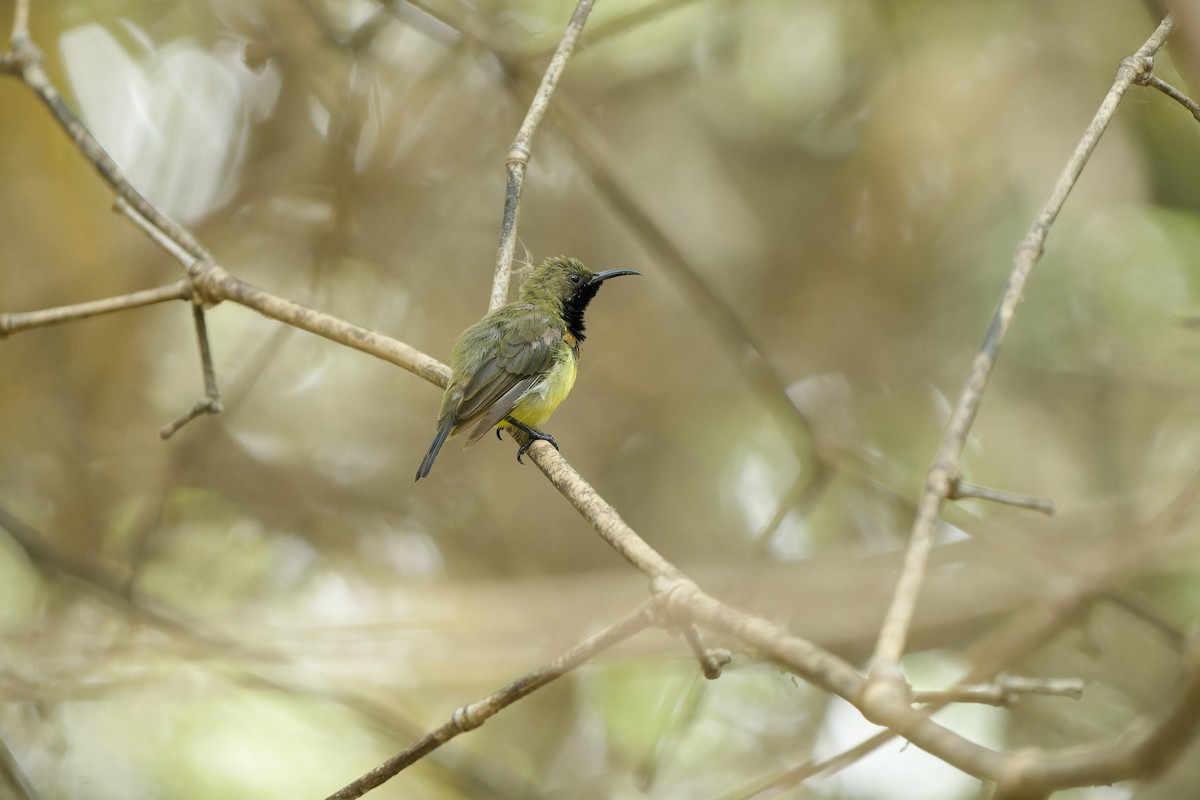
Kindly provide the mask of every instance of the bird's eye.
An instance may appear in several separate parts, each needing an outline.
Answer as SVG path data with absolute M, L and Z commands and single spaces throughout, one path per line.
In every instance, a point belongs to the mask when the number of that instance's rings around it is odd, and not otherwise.
M 571 273 L 568 278 L 572 283 L 577 284 L 581 281 L 582 276 L 578 273 Z

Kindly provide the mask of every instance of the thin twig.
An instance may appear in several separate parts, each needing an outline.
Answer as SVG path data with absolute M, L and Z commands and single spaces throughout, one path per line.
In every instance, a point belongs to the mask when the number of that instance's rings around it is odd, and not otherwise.
M 156 225 L 152 219 L 123 197 L 118 196 L 113 203 L 113 210 L 124 215 L 156 244 L 168 253 L 190 272 L 197 259 L 190 251 Z
M 191 284 L 189 280 L 183 279 L 167 285 L 99 300 L 33 311 L 0 314 L 0 338 L 22 331 L 150 305 L 168 301 L 189 299 L 191 295 Z
M 877 642 L 872 673 L 884 680 L 901 681 L 898 662 L 905 649 L 908 632 L 926 571 L 926 567 L 942 505 L 950 494 L 968 434 L 973 424 L 1002 343 L 1023 293 L 1025 282 L 1042 253 L 1051 228 L 1089 158 L 1112 119 L 1123 96 L 1139 75 L 1152 69 L 1152 58 L 1163 45 L 1174 26 L 1168 16 L 1133 57 L 1123 59 L 1115 80 L 1082 138 L 1057 180 L 1032 226 L 1018 247 L 1011 272 L 994 315 L 927 475 L 903 566 Z
M 178 430 L 194 419 L 204 414 L 215 414 L 221 411 L 219 402 L 214 403 L 207 398 L 201 398 L 189 410 L 159 430 L 159 436 L 164 440 L 170 439 Z
M 390 362 L 418 375 L 435 384 L 444 387 L 449 377 L 449 368 L 437 360 L 403 342 L 267 292 L 233 276 L 218 264 L 195 260 L 172 239 L 161 232 L 147 219 L 122 199 L 117 199 L 115 208 L 124 213 L 160 247 L 187 266 L 195 290 L 209 303 L 230 301 L 253 309 L 267 317 Z
M 1028 798 L 1049 796 L 1054 791 L 1073 786 L 1110 784 L 1136 777 L 1157 775 L 1175 761 L 1182 750 L 1190 743 L 1200 724 L 1200 641 L 1192 639 L 1182 664 L 1183 679 L 1176 699 L 1158 717 L 1139 724 L 1117 739 L 1093 747 L 1041 757 L 1013 758 L 998 782 L 997 796 Z
M 13 49 L 18 65 L 16 72 L 48 109 L 79 151 L 118 196 L 126 201 L 165 235 L 169 237 L 196 259 L 213 261 L 211 254 L 203 248 L 191 233 L 157 209 L 132 184 L 121 168 L 105 150 L 65 101 L 50 80 L 43 67 L 41 52 L 27 39 L 18 39 L 14 33 Z M 21 10 L 27 10 L 27 1 L 17 3 L 15 30 L 25 23 Z
M 579 0 L 563 35 L 548 65 L 516 137 L 506 155 L 507 184 L 492 292 L 489 303 L 489 310 L 494 310 L 507 302 L 524 177 L 531 154 L 530 148 L 533 135 L 545 114 L 559 78 L 571 55 L 593 5 L 593 0 Z
M 1200 122 L 1200 105 L 1170 84 L 1151 74 L 1147 74 L 1138 82 L 1144 85 L 1149 86 L 1158 90 L 1183 105 L 1196 120 Z
M 1077 678 L 1043 679 L 1009 675 L 1000 675 L 988 683 L 957 687 L 945 690 L 913 692 L 912 697 L 914 703 L 929 704 L 973 703 L 997 706 L 1011 706 L 1020 696 L 1033 695 L 1062 697 L 1081 699 L 1084 689 L 1083 681 Z
M 1034 758 L 1007 756 L 967 740 L 912 708 L 909 697 L 878 690 L 843 660 L 797 636 L 777 624 L 732 608 L 704 593 L 625 524 L 613 509 L 552 449 L 537 444 L 530 454 L 552 481 L 613 547 L 652 578 L 656 601 L 666 607 L 668 618 L 698 623 L 731 636 L 794 673 L 854 703 L 872 720 L 883 724 L 951 764 L 982 779 L 1064 786 L 1131 777 L 1154 770 L 1176 756 L 1200 720 L 1200 658 L 1189 658 L 1188 678 L 1179 702 L 1154 723 L 1136 731 L 1133 736 L 1098 747 Z M 446 367 L 403 343 L 271 295 L 229 275 L 203 252 L 194 253 L 176 237 L 167 236 L 195 259 L 188 268 L 200 297 L 207 301 L 226 299 L 251 307 L 264 314 L 391 361 L 435 383 L 445 384 Z M 1036 227 L 1018 257 L 1013 280 L 1018 283 L 1012 302 L 1040 252 L 1041 245 L 1066 193 L 1048 206 L 1047 219 Z M 993 357 L 1013 312 L 1007 291 L 999 315 L 985 343 L 984 353 Z M 472 705 L 451 721 L 459 731 L 467 729 L 478 717 Z M 1148 56 L 1126 62 L 1121 71 L 1148 68 Z M 900 635 L 901 650 L 909 621 L 904 620 Z M 1163 39 L 1170 30 L 1169 20 L 1159 27 Z M 969 428 L 974 410 L 970 408 L 963 426 Z M 945 495 L 934 503 L 933 521 Z M 156 217 L 138 212 L 158 228 Z M 1114 99 L 1106 97 L 1106 104 L 1115 107 L 1120 91 Z M 991 364 L 985 364 L 982 379 L 984 384 Z M 1078 163 L 1077 174 L 1090 148 Z M 946 474 L 944 492 L 950 491 Z
M 11 38 L 14 45 L 14 50 L 19 42 L 27 42 L 29 38 L 29 0 L 16 0 L 14 8 L 14 14 Z
M 578 46 L 579 51 L 596 46 L 602 42 L 648 22 L 656 20 L 678 7 L 696 2 L 696 0 L 658 0 L 633 8 L 623 15 L 592 26 L 588 30 L 587 35 L 583 37 Z M 552 48 L 542 48 L 521 54 L 523 60 L 538 60 L 549 54 Z
M 446 723 L 422 737 L 408 748 L 329 796 L 326 800 L 348 800 L 359 797 L 388 780 L 460 734 L 477 728 L 504 708 L 579 667 L 596 656 L 650 626 L 652 603 L 648 601 L 599 633 L 581 642 L 546 665 L 511 683 L 485 698 L 455 711 Z
M 1054 515 L 1056 511 L 1056 504 L 1052 499 L 1048 498 L 1021 494 L 973 484 L 960 479 L 954 481 L 947 499 L 956 500 L 974 498 L 1038 511 L 1047 515 Z
M 205 311 L 201 303 L 193 302 L 192 307 L 194 324 L 197 336 L 205 388 L 204 397 L 195 403 L 189 411 L 160 430 L 159 435 L 164 440 L 171 438 L 177 431 L 189 422 L 202 414 L 219 414 L 223 410 L 218 385 L 216 379 L 207 329 Z
M 720 677 L 722 668 L 731 662 L 732 656 L 727 650 L 721 649 L 710 650 L 705 645 L 701 634 L 694 624 L 689 623 L 682 626 L 682 633 L 684 637 L 701 667 L 704 677 L 711 681 Z
M 662 592 L 673 582 L 683 579 L 681 571 L 668 561 L 635 532 L 620 516 L 616 509 L 599 495 L 562 456 L 557 450 L 544 441 L 538 441 L 528 450 L 528 455 L 551 482 L 596 530 L 611 547 L 657 584 L 654 591 Z

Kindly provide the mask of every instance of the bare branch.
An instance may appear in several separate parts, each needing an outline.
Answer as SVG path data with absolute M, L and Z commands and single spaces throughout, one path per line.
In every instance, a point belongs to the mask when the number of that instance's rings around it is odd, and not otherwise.
M 1001 754 L 960 737 L 911 706 L 915 698 L 892 680 L 868 681 L 843 660 L 774 623 L 723 604 L 702 591 L 634 532 L 556 451 L 537 442 L 529 453 L 545 474 L 614 549 L 651 578 L 655 600 L 606 631 L 576 647 L 546 667 L 457 712 L 449 722 L 394 759 L 394 774 L 453 736 L 478 726 L 501 708 L 573 668 L 595 653 L 653 623 L 650 608 L 688 630 L 693 622 L 733 637 L 773 662 L 856 705 L 867 716 L 964 771 L 1032 796 L 1042 788 L 1115 780 L 1155 771 L 1175 757 L 1200 720 L 1200 657 L 1192 656 L 1179 702 L 1157 720 L 1110 744 L 1047 756 Z M 1129 85 L 1151 68 L 1151 59 L 1172 28 L 1167 19 L 1137 55 L 1123 63 L 1117 79 L 1018 253 L 1004 295 L 930 471 L 906 563 L 876 649 L 876 670 L 886 678 L 898 675 L 897 659 L 903 651 L 941 504 L 950 496 L 964 443 L 1023 287 L 1066 196 Z M 47 105 L 71 137 L 120 196 L 119 206 L 188 268 L 195 300 L 207 303 L 228 300 L 250 307 L 269 317 L 390 361 L 441 386 L 446 382 L 447 367 L 406 344 L 265 292 L 229 274 L 187 233 L 158 212 L 135 191 L 46 80 L 31 44 L 24 51 L 17 45 L 8 61 Z M 542 85 L 546 95 L 535 115 L 542 89 L 527 114 L 528 136 L 513 143 L 525 151 L 517 160 L 522 179 L 528 159 L 528 143 L 558 78 L 548 71 Z M 498 255 L 497 284 L 508 281 L 520 193 L 520 179 L 514 192 L 508 256 Z M 387 778 L 386 765 L 361 778 L 363 792 Z M 555 57 L 560 71 L 570 53 L 569 28 Z M 581 0 L 571 24 L 581 28 L 591 2 Z M 705 652 L 697 634 L 688 638 L 696 652 Z M 203 361 L 205 348 L 201 308 L 198 321 Z M 206 374 L 206 391 L 215 387 Z
M 359 797 L 388 780 L 460 734 L 477 728 L 501 710 L 577 668 L 596 656 L 650 626 L 652 603 L 648 601 L 598 634 L 583 641 L 548 664 L 509 684 L 486 698 L 456 710 L 445 724 L 428 733 L 408 748 L 328 797 L 327 800 L 348 800 Z
M 942 505 L 951 492 L 967 437 L 973 424 L 1001 346 L 1023 293 L 1025 282 L 1039 259 L 1052 226 L 1085 165 L 1111 121 L 1123 96 L 1139 76 L 1152 68 L 1154 56 L 1163 45 L 1175 25 L 1168 16 L 1134 56 L 1123 60 L 1115 80 L 1082 138 L 1057 180 L 1032 226 L 1018 247 L 1011 272 L 982 345 L 973 362 L 968 379 L 955 407 L 926 479 L 904 564 L 876 646 L 872 674 L 888 681 L 901 681 L 898 662 L 905 649 L 908 632 L 926 571 L 926 567 Z
M 205 388 L 204 397 L 193 405 L 191 409 L 171 423 L 160 429 L 159 435 L 164 440 L 169 439 L 176 432 L 190 421 L 203 414 L 218 414 L 223 410 L 213 364 L 206 323 L 204 308 L 199 302 L 192 302 L 193 318 L 197 336 Z
M 579 50 L 595 46 L 601 42 L 619 35 L 643 24 L 657 19 L 678 7 L 695 2 L 695 0 L 658 0 L 633 8 L 625 14 L 589 28 L 588 33 L 577 46 Z M 537 50 L 523 55 L 523 59 L 538 60 L 549 54 L 550 48 Z
M 11 39 L 15 50 L 19 42 L 27 42 L 29 39 L 29 0 L 16 0 L 14 8 L 14 19 L 12 28 Z
M 154 223 L 151 218 L 144 214 L 124 197 L 118 196 L 113 202 L 113 211 L 123 214 L 155 243 L 167 252 L 189 270 L 198 258 Z
M 1200 105 L 1170 84 L 1151 74 L 1145 74 L 1138 82 L 1143 85 L 1154 88 L 1183 105 L 1196 120 L 1200 122 Z
M 123 171 L 90 132 L 52 84 L 42 65 L 42 53 L 27 39 L 18 39 L 14 34 L 13 49 L 16 67 L 12 69 L 45 105 L 78 149 L 116 194 L 196 259 L 212 261 L 212 256 L 187 230 L 161 212 L 135 189 Z M 27 9 L 27 2 L 18 2 L 15 27 L 25 24 L 21 9 Z
M 1041 497 L 1025 495 L 978 485 L 959 479 L 954 481 L 947 499 L 956 500 L 974 498 L 1038 511 L 1047 515 L 1053 515 L 1056 510 L 1056 504 L 1052 499 Z
M 682 578 L 682 573 L 641 538 L 620 516 L 616 509 L 602 498 L 556 450 L 546 442 L 537 441 L 527 453 L 550 481 L 597 531 L 608 544 L 627 560 L 655 582 L 655 592 L 661 591 L 670 583 Z
M 1015 703 L 1020 696 L 1027 695 L 1054 696 L 1081 699 L 1084 689 L 1083 681 L 1077 678 L 1043 679 L 1011 675 L 999 675 L 989 683 L 957 687 L 945 690 L 912 692 L 913 703 L 946 705 L 952 703 L 974 703 L 998 706 L 1009 706 Z
M 699 664 L 705 677 L 710 680 L 714 680 L 720 677 L 722 668 L 731 662 L 732 656 L 727 650 L 721 649 L 710 650 L 705 645 L 700 633 L 694 624 L 688 623 L 682 629 L 682 633 Z
M 563 35 L 548 65 L 517 135 L 506 156 L 507 181 L 505 199 L 493 286 L 488 310 L 494 310 L 507 302 L 524 177 L 531 154 L 530 149 L 532 138 L 546 111 L 561 74 L 574 49 L 593 4 L 593 0 L 579 0 Z
M 0 313 L 0 339 L 21 331 L 58 324 L 174 300 L 185 300 L 191 298 L 191 282 L 185 279 L 163 286 L 99 300 L 52 308 L 26 312 Z
M 1013 758 L 999 780 L 997 796 L 1012 797 L 1044 797 L 1059 789 L 1075 786 L 1107 784 L 1157 774 L 1171 764 L 1189 743 L 1200 725 L 1200 641 L 1193 638 L 1183 663 L 1183 679 L 1177 697 L 1157 719 L 1148 720 L 1116 740 L 1093 747 L 1042 756 L 1028 755 Z
M 186 412 L 174 421 L 160 429 L 159 436 L 165 440 L 171 438 L 176 432 L 190 421 L 203 414 L 219 414 L 222 409 L 212 361 L 204 310 L 200 303 L 193 303 L 192 307 L 201 358 L 205 387 L 205 395 Z

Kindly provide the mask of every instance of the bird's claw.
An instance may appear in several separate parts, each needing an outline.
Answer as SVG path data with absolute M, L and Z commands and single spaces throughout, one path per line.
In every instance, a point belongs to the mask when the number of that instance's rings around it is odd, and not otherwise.
M 509 417 L 504 420 L 527 435 L 527 440 L 518 448 L 517 459 L 518 463 L 524 464 L 522 457 L 528 450 L 535 441 L 546 441 L 557 450 L 561 450 L 553 436 L 533 428 Z M 499 437 L 499 430 L 497 434 Z
M 528 437 L 526 442 L 519 447 L 517 455 L 518 463 L 523 464 L 522 456 L 531 446 L 536 441 L 546 441 L 557 450 L 561 450 L 555 439 L 551 435 L 531 429 L 527 431 Z

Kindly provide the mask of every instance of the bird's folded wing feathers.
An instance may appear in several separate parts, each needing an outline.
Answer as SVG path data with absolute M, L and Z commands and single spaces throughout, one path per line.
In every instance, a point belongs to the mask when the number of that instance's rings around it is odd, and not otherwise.
M 484 416 L 491 422 L 477 426 L 467 443 L 471 443 L 509 414 L 519 398 L 538 378 L 552 366 L 562 333 L 547 317 L 534 314 L 511 320 L 504 320 L 493 348 L 494 354 L 478 367 L 465 389 L 456 411 L 457 427 L 462 427 Z

